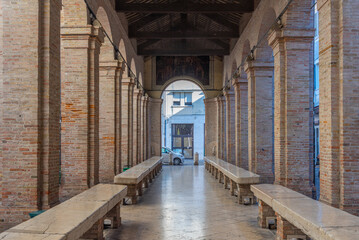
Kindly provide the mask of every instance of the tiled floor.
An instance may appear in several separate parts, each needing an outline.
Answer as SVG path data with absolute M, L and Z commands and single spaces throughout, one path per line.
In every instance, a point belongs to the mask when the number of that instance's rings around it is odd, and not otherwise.
M 275 239 L 274 234 L 269 230 L 259 228 L 256 221 L 257 215 L 257 206 L 244 206 L 236 203 L 236 198 L 231 196 L 228 190 L 223 190 L 223 185 L 218 183 L 209 173 L 205 171 L 203 164 L 197 167 L 192 165 L 186 165 L 182 166 L 164 166 L 163 170 L 141 197 L 137 205 L 126 205 L 121 208 L 122 225 L 120 229 L 116 230 L 106 230 L 106 239 L 137 240 L 169 240 L 200 239 L 205 240 L 215 239 L 222 240 L 229 239 L 266 240 Z

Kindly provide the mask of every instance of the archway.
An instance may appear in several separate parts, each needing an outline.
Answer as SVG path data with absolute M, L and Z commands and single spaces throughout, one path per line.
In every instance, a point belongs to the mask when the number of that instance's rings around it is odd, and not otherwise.
M 165 152 L 169 149 L 175 153 L 182 155 L 187 160 L 193 159 L 195 153 L 199 153 L 199 158 L 202 159 L 205 153 L 204 149 L 205 143 L 205 108 L 203 100 L 205 99 L 205 94 L 201 86 L 194 80 L 177 78 L 175 79 L 171 79 L 164 85 L 161 98 L 163 99 L 161 114 L 162 142 L 163 142 L 162 151 Z

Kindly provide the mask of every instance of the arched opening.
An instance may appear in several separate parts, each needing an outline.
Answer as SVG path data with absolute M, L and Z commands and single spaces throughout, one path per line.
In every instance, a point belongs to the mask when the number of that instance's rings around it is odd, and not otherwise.
M 169 157 L 168 153 L 172 150 L 174 156 L 173 159 L 178 158 L 182 159 L 184 163 L 189 163 L 194 157 L 195 153 L 199 153 L 199 159 L 203 159 L 205 152 L 205 108 L 204 104 L 205 94 L 201 87 L 194 81 L 179 79 L 169 81 L 169 82 L 162 91 L 162 95 L 161 97 L 163 101 L 161 115 L 162 141 L 162 154 L 168 159 L 164 160 L 169 162 Z

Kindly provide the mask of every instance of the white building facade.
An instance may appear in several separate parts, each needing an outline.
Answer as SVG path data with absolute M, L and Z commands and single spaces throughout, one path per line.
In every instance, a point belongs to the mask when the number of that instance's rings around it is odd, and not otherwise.
M 192 159 L 195 153 L 199 152 L 199 158 L 203 160 L 204 152 L 205 111 L 204 100 L 205 96 L 200 87 L 189 81 L 181 80 L 173 83 L 166 88 L 162 95 L 163 102 L 161 119 L 162 121 L 162 140 L 163 146 L 172 149 L 173 151 L 182 153 L 187 159 Z

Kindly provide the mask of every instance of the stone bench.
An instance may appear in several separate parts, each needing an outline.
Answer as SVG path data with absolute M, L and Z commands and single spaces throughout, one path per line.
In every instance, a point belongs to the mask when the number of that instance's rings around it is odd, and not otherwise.
M 138 196 L 142 196 L 143 185 L 148 188 L 148 182 L 152 182 L 152 179 L 161 171 L 162 167 L 162 157 L 153 157 L 133 167 L 122 173 L 115 176 L 114 179 L 114 183 L 128 186 L 127 196 L 131 199 L 132 204 L 137 204 L 137 192 Z
M 238 192 L 238 202 L 241 204 L 252 204 L 255 202 L 253 194 L 250 189 L 250 185 L 254 184 L 258 184 L 260 181 L 260 176 L 244 169 L 236 166 L 230 163 L 224 161 L 215 157 L 205 157 L 205 167 L 220 183 L 224 182 L 224 188 L 227 189 L 228 185 L 232 196 L 235 195 L 235 190 L 239 191 Z
M 307 239 L 309 237 L 315 240 L 348 240 L 359 239 L 359 218 L 346 212 L 310 198 L 306 196 L 280 185 L 264 184 L 252 185 L 251 189 L 259 201 L 259 216 L 258 218 L 260 227 L 268 227 L 268 220 L 277 219 L 277 239 Z
M 45 240 L 51 240 L 64 239 L 68 240 L 83 239 L 103 239 L 104 219 L 111 219 L 112 228 L 116 228 L 120 226 L 121 222 L 120 213 L 120 208 L 121 200 L 127 195 L 127 187 L 122 185 L 104 184 L 99 184 L 95 186 L 31 219 L 24 222 L 8 230 L 0 235 L 0 239 L 5 240 L 20 239 L 29 240 Z

